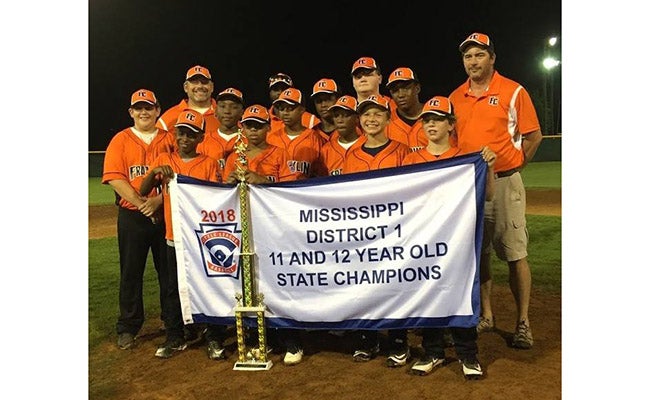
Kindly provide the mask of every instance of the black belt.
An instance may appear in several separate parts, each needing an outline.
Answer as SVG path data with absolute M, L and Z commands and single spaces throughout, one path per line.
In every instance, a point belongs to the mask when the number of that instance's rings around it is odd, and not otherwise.
M 517 172 L 519 172 L 519 168 L 516 168 L 512 169 L 495 173 L 495 174 L 497 178 L 501 178 L 510 176 Z

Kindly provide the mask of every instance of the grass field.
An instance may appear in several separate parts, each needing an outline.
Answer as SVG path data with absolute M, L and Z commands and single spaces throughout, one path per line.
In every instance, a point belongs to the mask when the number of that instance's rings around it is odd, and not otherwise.
M 527 188 L 561 188 L 561 162 L 536 162 L 528 165 L 522 173 L 522 176 Z M 89 197 L 89 205 L 93 205 L 110 204 L 114 202 L 114 195 L 110 185 L 101 185 L 101 178 L 89 178 L 89 185 L 88 189 Z

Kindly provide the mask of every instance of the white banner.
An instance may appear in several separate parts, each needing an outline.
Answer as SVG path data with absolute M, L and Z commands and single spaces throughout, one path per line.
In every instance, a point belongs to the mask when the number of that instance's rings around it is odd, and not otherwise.
M 251 249 L 255 254 L 256 288 L 264 295 L 269 326 L 320 329 L 376 329 L 442 326 L 474 326 L 478 322 L 479 304 L 478 262 L 480 251 L 486 165 L 477 153 L 448 160 L 369 172 L 250 187 L 250 205 Z M 239 212 L 237 189 L 214 185 L 185 184 L 179 177 L 177 197 L 174 236 L 184 245 L 179 257 L 179 287 L 182 277 L 186 285 L 181 292 L 185 316 L 222 317 L 234 315 L 234 292 L 241 292 L 241 273 L 230 276 L 205 266 L 208 260 L 223 260 L 234 253 L 222 250 L 221 257 L 210 254 L 218 245 L 205 238 L 227 229 L 229 235 L 240 238 Z M 237 223 L 231 227 L 224 221 L 202 221 L 204 212 L 214 211 L 216 215 L 227 214 L 227 210 L 234 210 Z M 185 265 L 186 277 L 181 276 L 180 265 Z
M 180 175 L 170 183 L 170 191 L 174 239 L 178 269 L 178 282 L 183 318 L 186 324 L 194 322 L 234 323 L 235 293 L 242 293 L 242 275 L 240 263 L 241 233 L 239 200 L 237 188 L 196 180 Z

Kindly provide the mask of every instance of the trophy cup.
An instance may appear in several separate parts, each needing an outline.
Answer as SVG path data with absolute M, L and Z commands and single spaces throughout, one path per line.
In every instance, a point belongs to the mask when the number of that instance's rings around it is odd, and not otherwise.
M 240 130 L 234 150 L 238 154 L 237 167 L 236 165 L 239 183 L 238 187 L 240 200 L 240 210 L 242 229 L 242 246 L 241 250 L 242 272 L 242 292 L 235 295 L 237 302 L 235 309 L 238 355 L 238 359 L 232 370 L 256 371 L 263 370 L 269 370 L 273 364 L 268 358 L 266 340 L 265 312 L 266 308 L 263 302 L 263 295 L 255 293 L 252 270 L 254 253 L 250 250 L 249 207 L 248 186 L 245 180 L 245 173 L 247 169 L 247 159 L 245 153 L 247 145 Z M 243 318 L 249 315 L 255 315 L 256 319 L 258 343 L 256 348 L 246 346 Z

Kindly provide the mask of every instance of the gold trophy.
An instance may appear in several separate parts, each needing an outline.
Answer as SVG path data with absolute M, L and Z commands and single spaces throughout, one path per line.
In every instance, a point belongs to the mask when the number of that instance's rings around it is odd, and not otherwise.
M 247 169 L 247 160 L 245 152 L 247 145 L 244 140 L 241 131 L 239 131 L 235 148 L 238 158 L 236 167 L 239 183 L 238 187 L 240 200 L 240 210 L 242 229 L 242 245 L 241 252 L 242 272 L 242 294 L 238 293 L 235 296 L 237 303 L 235 310 L 236 329 L 237 333 L 238 359 L 234 366 L 233 370 L 255 371 L 264 370 L 269 370 L 274 363 L 267 357 L 266 332 L 265 319 L 264 315 L 266 308 L 263 302 L 263 295 L 255 293 L 252 270 L 254 253 L 250 250 L 249 223 L 249 207 L 248 186 L 245 180 L 245 173 Z M 243 318 L 249 315 L 256 315 L 257 325 L 258 343 L 257 347 L 248 348 L 245 341 Z

